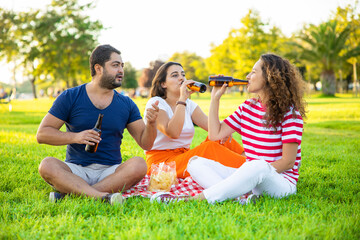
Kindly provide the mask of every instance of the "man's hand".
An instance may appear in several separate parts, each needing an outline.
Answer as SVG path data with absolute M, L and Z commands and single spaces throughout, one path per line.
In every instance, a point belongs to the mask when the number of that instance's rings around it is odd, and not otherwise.
M 81 132 L 76 133 L 74 140 L 74 142 L 80 144 L 84 144 L 95 145 L 95 142 L 98 143 L 103 139 L 100 138 L 100 134 L 94 130 L 90 129 L 91 130 L 85 130 Z
M 158 114 L 159 112 L 159 106 L 158 108 L 159 101 L 156 101 L 156 102 L 152 104 L 152 108 L 150 108 L 146 109 L 146 126 L 144 123 L 143 119 L 140 119 L 131 123 L 127 125 L 127 128 L 129 132 L 138 144 L 139 146 L 145 150 L 151 150 L 152 147 L 157 135 L 157 129 L 156 127 Z
M 146 109 L 146 120 L 147 124 L 155 124 L 158 116 L 159 110 L 159 106 L 158 108 L 159 101 L 156 101 L 156 102 L 152 104 L 152 107 L 154 108 L 150 108 Z

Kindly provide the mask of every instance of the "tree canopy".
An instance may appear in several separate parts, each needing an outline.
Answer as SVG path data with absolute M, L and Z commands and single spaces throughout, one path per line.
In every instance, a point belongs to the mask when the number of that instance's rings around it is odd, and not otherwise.
M 254 10 L 249 10 L 247 15 L 241 19 L 242 27 L 239 29 L 233 29 L 223 43 L 217 46 L 213 46 L 210 57 L 206 60 L 206 64 L 210 73 L 213 74 L 221 74 L 233 76 L 233 77 L 243 79 L 251 70 L 254 64 L 263 53 L 273 52 L 279 54 L 283 53 L 283 42 L 286 40 L 280 29 L 274 26 L 271 26 L 267 23 L 262 21 L 258 12 Z
M 326 95 L 334 95 L 336 90 L 336 84 L 335 71 L 341 67 L 343 63 L 354 57 L 358 56 L 360 53 L 360 46 L 352 47 L 347 44 L 350 37 L 351 27 L 347 26 L 339 31 L 337 20 L 321 23 L 319 26 L 311 25 L 303 31 L 299 37 L 300 41 L 292 44 L 300 49 L 300 59 L 313 63 L 317 63 L 321 70 L 321 76 L 320 76 L 323 92 Z
M 220 45 L 212 45 L 211 54 L 207 59 L 187 51 L 174 53 L 167 61 L 177 61 L 183 65 L 187 78 L 206 83 L 209 75 L 216 74 L 228 75 L 237 78 L 245 78 L 261 55 L 270 52 L 286 57 L 292 62 L 298 66 L 305 79 L 313 83 L 322 80 L 322 92 L 327 95 L 335 95 L 337 85 L 343 86 L 342 77 L 346 78 L 349 87 L 352 75 L 354 91 L 357 95 L 357 64 L 360 59 L 359 41 L 360 37 L 360 15 L 358 9 L 358 0 L 352 5 L 348 5 L 342 8 L 338 7 L 337 12 L 326 21 L 318 25 L 306 25 L 290 37 L 286 37 L 279 28 L 261 19 L 260 14 L 252 8 L 241 20 L 241 27 L 237 29 L 232 29 Z M 35 98 L 36 92 L 35 85 L 44 88 L 51 86 L 68 88 L 90 81 L 88 57 L 98 43 L 97 40 L 101 31 L 105 27 L 98 21 L 93 21 L 85 14 L 86 10 L 95 7 L 94 3 L 80 5 L 77 0 L 54 0 L 43 10 L 30 10 L 26 12 L 17 12 L 9 11 L 0 8 L 0 57 L 14 64 L 14 72 L 21 67 L 28 80 L 32 83 Z M 124 88 L 151 87 L 152 80 L 157 70 L 164 62 L 159 60 L 150 61 L 150 66 L 142 70 L 141 76 L 137 77 L 136 70 L 127 62 L 125 69 Z
M 0 56 L 4 57 L 9 61 L 16 59 L 20 59 L 20 65 L 24 68 L 24 72 L 32 83 L 34 95 L 36 98 L 35 83 L 39 84 L 54 85 L 60 82 L 63 87 L 72 87 L 84 82 L 87 82 L 89 78 L 89 66 L 88 57 L 97 44 L 98 35 L 103 28 L 102 24 L 98 21 L 91 21 L 89 17 L 82 13 L 94 5 L 90 3 L 85 5 L 79 5 L 76 0 L 54 0 L 43 11 L 37 10 L 31 10 L 27 12 L 20 12 L 16 13 L 2 9 L 0 22 L 4 26 L 0 36 L 0 44 L 3 49 Z
M 199 56 L 194 53 L 191 53 L 186 51 L 182 53 L 174 53 L 170 59 L 168 60 L 171 61 L 178 62 L 183 66 L 186 76 L 187 79 L 190 79 L 195 81 L 199 81 L 205 83 L 207 83 L 209 74 L 206 68 L 205 62 L 203 58 Z
M 122 88 L 131 89 L 135 89 L 138 87 L 137 76 L 137 70 L 132 66 L 130 62 L 126 62 L 125 64 L 124 71 L 124 80 L 122 84 Z

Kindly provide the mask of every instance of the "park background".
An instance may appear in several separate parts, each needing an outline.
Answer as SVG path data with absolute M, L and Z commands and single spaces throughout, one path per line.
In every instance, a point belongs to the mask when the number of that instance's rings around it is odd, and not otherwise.
M 188 78 L 206 83 L 210 74 L 222 74 L 244 78 L 262 53 L 273 52 L 286 57 L 299 67 L 308 86 L 306 97 L 308 104 L 308 117 L 305 125 L 302 146 L 302 164 L 297 194 L 284 199 L 263 198 L 256 205 L 242 206 L 233 201 L 212 205 L 202 202 L 180 203 L 171 205 L 151 204 L 145 198 L 130 198 L 123 206 L 111 206 L 80 197 L 69 197 L 59 204 L 48 202 L 48 194 L 52 190 L 39 176 L 37 169 L 41 159 L 47 156 L 65 159 L 65 146 L 58 147 L 37 144 L 35 137 L 38 125 L 56 97 L 56 89 L 61 90 L 90 81 L 88 60 L 91 50 L 98 44 L 102 32 L 107 26 L 102 26 L 101 19 L 95 20 L 86 14 L 97 9 L 96 2 L 91 6 L 83 6 L 84 1 L 66 1 L 58 0 L 40 9 L 28 9 L 17 11 L 0 7 L 0 57 L 14 73 L 10 82 L 1 84 L 8 94 L 0 103 L 0 239 L 205 239 L 360 239 L 360 147 L 360 99 L 357 93 L 360 27 L 358 1 L 335 8 L 325 20 L 316 24 L 306 23 L 290 35 L 283 34 L 282 30 L 263 18 L 255 8 L 246 10 L 245 14 L 237 16 L 241 24 L 238 28 L 231 29 L 221 42 L 212 45 L 208 56 L 204 57 L 189 51 L 174 52 L 167 58 L 153 58 L 147 66 L 138 70 L 127 61 L 124 86 L 118 90 L 132 96 L 142 114 L 146 103 L 146 90 L 156 70 L 163 61 L 172 60 L 182 62 Z M 233 110 L 250 95 L 241 89 L 231 88 L 221 100 L 220 118 L 224 120 Z M 145 156 L 126 131 L 122 151 L 124 159 L 136 155 Z M 208 113 L 210 93 L 194 94 L 191 98 Z M 196 127 L 196 136 L 191 147 L 195 146 L 205 139 L 207 133 Z M 163 29 L 175 37 L 186 33 L 186 29 Z M 31 93 L 31 99 L 20 98 L 22 93 Z M 160 36 L 147 34 L 142 41 Z M 241 136 L 234 137 L 241 142 Z M 118 24 L 131 24 L 126 21 Z M 140 89 L 146 89 L 141 95 Z M 137 89 L 140 95 L 135 94 Z
M 155 72 L 164 61 L 172 60 L 182 62 L 188 78 L 206 83 L 209 75 L 214 74 L 230 75 L 240 79 L 245 77 L 261 54 L 271 52 L 285 57 L 298 66 L 311 90 L 320 90 L 326 95 L 353 91 L 357 95 L 359 85 L 357 77 L 358 72 L 360 24 L 359 15 L 359 0 L 342 0 L 294 1 L 276 0 L 271 2 L 262 0 L 244 1 L 224 0 L 221 4 L 215 0 L 184 1 L 174 4 L 170 1 L 161 0 L 151 1 L 140 1 L 68 0 L 35 0 L 31 1 L 17 0 L 0 0 L 0 60 L 4 63 L 0 66 L 2 87 L 9 96 L 18 97 L 26 91 L 33 98 L 56 95 L 65 89 L 90 81 L 88 57 L 96 45 L 109 43 L 120 50 L 126 64 L 123 90 L 135 96 L 146 95 Z

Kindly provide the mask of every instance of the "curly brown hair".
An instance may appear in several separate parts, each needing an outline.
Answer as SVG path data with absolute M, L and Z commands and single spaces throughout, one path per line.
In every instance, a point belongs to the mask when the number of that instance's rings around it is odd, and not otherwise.
M 296 114 L 295 112 L 297 109 L 304 120 L 306 117 L 306 103 L 303 97 L 305 90 L 305 84 L 298 69 L 287 60 L 274 54 L 265 54 L 260 57 L 262 64 L 262 71 L 265 81 L 264 93 L 265 98 L 261 100 L 265 107 L 266 105 L 266 112 L 264 116 L 265 124 L 264 124 L 266 128 L 271 128 L 276 132 L 276 128 L 284 119 L 285 114 L 293 107 L 292 113 L 294 118 L 296 118 Z

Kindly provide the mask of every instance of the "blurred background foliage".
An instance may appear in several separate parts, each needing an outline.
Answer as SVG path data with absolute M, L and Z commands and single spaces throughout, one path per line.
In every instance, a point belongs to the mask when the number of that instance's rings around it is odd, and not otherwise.
M 167 60 L 180 62 L 184 68 L 187 78 L 207 83 L 209 75 L 216 74 L 230 75 L 236 78 L 244 78 L 249 73 L 261 54 L 271 52 L 286 57 L 293 63 L 297 65 L 311 89 L 316 89 L 316 83 L 321 82 L 321 90 L 324 95 L 333 96 L 337 93 L 353 91 L 354 95 L 358 96 L 358 69 L 357 64 L 360 59 L 360 16 L 358 9 L 358 0 L 352 5 L 348 5 L 344 8 L 338 7 L 336 12 L 330 16 L 328 20 L 317 25 L 309 24 L 304 26 L 289 37 L 285 36 L 279 28 L 264 21 L 256 10 L 250 9 L 246 15 L 240 19 L 242 24 L 239 29 L 232 29 L 222 43 L 211 47 L 211 54 L 207 59 L 190 52 L 176 52 Z M 10 10 L 0 9 L 0 58 L 13 63 L 15 73 L 19 68 L 23 69 L 27 81 L 23 84 L 30 88 L 35 99 L 39 91 L 48 92 L 50 87 L 57 86 L 62 89 L 73 87 L 90 81 L 88 57 L 98 43 L 97 39 L 104 27 L 100 21 L 92 21 L 86 14 L 87 10 L 95 7 L 94 2 L 81 6 L 76 0 L 54 0 L 43 10 L 30 10 L 26 12 L 14 12 Z M 165 62 L 155 58 L 146 69 L 135 69 L 130 63 L 126 63 L 124 84 L 122 89 L 148 89 L 157 69 Z M 18 87 L 14 76 L 14 88 Z

